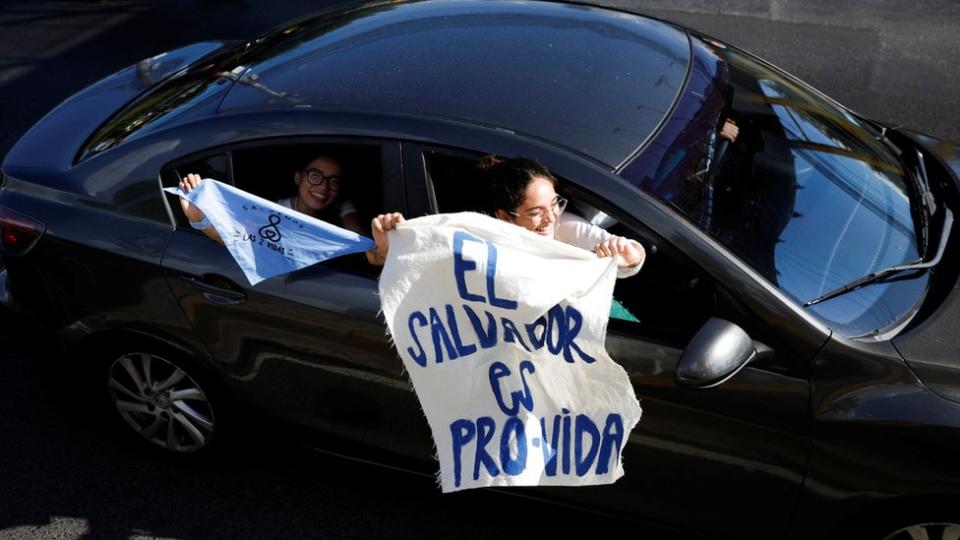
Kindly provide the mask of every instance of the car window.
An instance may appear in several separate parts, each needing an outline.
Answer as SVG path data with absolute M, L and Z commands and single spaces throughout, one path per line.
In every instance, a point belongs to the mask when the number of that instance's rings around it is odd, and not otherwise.
M 178 119 L 182 120 L 191 114 L 214 113 L 221 98 L 231 87 L 224 83 L 243 71 L 242 59 L 246 51 L 242 44 L 224 48 L 155 85 L 115 114 L 95 131 L 79 153 L 78 162 L 82 160 L 168 125 Z
M 275 144 L 244 145 L 214 154 L 185 158 L 165 168 L 162 174 L 163 186 L 176 186 L 180 179 L 191 173 L 225 182 L 254 195 L 289 206 L 296 204 L 298 189 L 293 177 L 319 156 L 335 157 L 341 168 L 336 204 L 327 208 L 325 213 L 318 217 L 338 226 L 347 227 L 345 220 L 356 220 L 365 236 L 370 236 L 369 225 L 371 219 L 384 210 L 382 148 L 379 144 L 293 143 L 284 142 Z M 380 269 L 367 263 L 363 254 L 353 254 L 329 260 L 321 264 L 340 270 L 366 275 L 376 275 Z M 167 195 L 178 229 L 185 233 L 202 234 L 191 227 L 184 216 L 177 196 Z
M 638 339 L 662 344 L 677 349 L 684 349 L 692 338 L 710 318 L 715 317 L 735 323 L 747 332 L 754 340 L 776 349 L 778 354 L 757 364 L 774 369 L 802 373 L 805 365 L 793 355 L 767 323 L 687 255 L 658 234 L 641 224 L 627 225 L 617 218 L 623 217 L 615 207 L 601 198 L 573 184 L 568 184 L 565 190 L 575 213 L 614 234 L 642 242 L 646 252 L 646 259 L 640 272 L 633 277 L 616 280 L 612 302 L 608 331 Z
M 628 227 L 616 219 L 614 209 L 576 186 L 568 185 L 564 192 L 571 200 L 570 207 L 573 212 L 595 225 L 603 228 L 612 234 L 634 239 L 643 244 L 646 254 L 642 269 L 635 277 L 616 279 L 609 328 L 682 348 L 710 317 L 721 315 L 716 300 L 716 286 L 713 279 L 688 258 L 662 240 L 650 230 Z
M 188 157 L 164 168 L 161 173 L 161 179 L 164 187 L 175 187 L 184 176 L 191 173 L 197 174 L 204 178 L 213 178 L 226 183 L 233 184 L 232 177 L 230 173 L 230 155 L 226 152 L 221 151 L 211 154 L 204 154 Z M 175 194 L 164 193 L 172 212 L 172 215 L 178 227 L 190 229 L 186 218 L 180 208 L 179 199 Z
M 274 201 L 289 199 L 297 195 L 297 186 L 294 181 L 295 174 L 302 171 L 317 156 L 332 156 L 340 162 L 342 180 L 337 200 L 341 213 L 353 207 L 367 226 L 372 218 L 383 211 L 384 205 L 382 183 L 382 163 L 380 145 L 342 144 L 281 144 L 241 149 L 232 151 L 234 184 L 240 189 Z
M 233 184 L 232 176 L 230 173 L 230 156 L 225 153 L 219 153 L 208 157 L 204 157 L 181 164 L 176 167 L 177 175 L 181 178 L 191 173 L 197 174 L 204 178 L 212 178 L 227 183 Z
M 611 311 L 611 328 L 618 328 L 636 336 L 645 336 L 658 341 L 682 346 L 715 311 L 713 282 L 687 260 L 677 254 L 659 248 L 649 231 L 629 230 L 612 216 L 586 201 L 590 197 L 587 192 L 560 178 L 560 192 L 571 200 L 567 210 L 614 234 L 638 240 L 646 247 L 649 256 L 638 276 L 617 280 Z M 440 212 L 476 211 L 486 212 L 487 190 L 477 173 L 475 165 L 482 154 L 437 150 L 426 150 L 423 160 L 436 203 L 436 210 Z
M 485 212 L 487 204 L 487 191 L 475 165 L 483 155 L 479 153 L 459 152 L 451 150 L 426 150 L 424 154 L 424 163 L 430 191 L 435 207 L 439 212 L 448 213 L 466 211 Z

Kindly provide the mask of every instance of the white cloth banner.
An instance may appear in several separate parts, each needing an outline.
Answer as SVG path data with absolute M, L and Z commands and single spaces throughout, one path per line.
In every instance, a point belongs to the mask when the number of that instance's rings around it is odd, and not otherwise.
M 291 209 L 212 179 L 205 179 L 187 195 L 178 188 L 164 188 L 165 191 L 184 197 L 199 208 L 218 232 L 226 247 L 252 285 L 271 277 L 291 272 L 327 259 L 371 249 L 375 245 L 371 239 Z
M 592 253 L 479 214 L 463 213 L 428 216 L 407 221 L 390 233 L 390 250 L 380 281 L 381 306 L 394 342 L 408 372 L 432 431 L 440 465 L 441 486 L 444 492 L 489 486 L 610 484 L 622 476 L 621 450 L 642 412 L 626 372 L 607 355 L 604 344 L 617 265 L 614 258 L 599 259 Z

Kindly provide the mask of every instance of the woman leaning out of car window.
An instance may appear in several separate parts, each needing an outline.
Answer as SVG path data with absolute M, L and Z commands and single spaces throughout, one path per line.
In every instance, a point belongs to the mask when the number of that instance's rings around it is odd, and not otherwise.
M 293 196 L 275 201 L 281 205 L 361 234 L 365 234 L 359 215 L 353 204 L 348 200 L 341 200 L 339 196 L 343 187 L 344 180 L 341 174 L 341 164 L 334 156 L 318 155 L 294 174 L 294 182 L 297 187 L 297 193 Z M 213 240 L 223 244 L 222 239 L 201 210 L 181 196 L 181 206 L 191 225 Z M 179 187 L 184 193 L 188 193 L 202 181 L 198 174 L 188 174 L 179 182 Z
M 535 160 L 524 158 L 501 159 L 494 156 L 486 156 L 477 165 L 488 181 L 490 200 L 488 211 L 497 218 L 525 228 L 532 232 L 592 251 L 599 257 L 620 256 L 618 277 L 629 277 L 639 272 L 645 257 L 643 247 L 636 241 L 611 234 L 605 230 L 569 213 L 562 213 L 568 201 L 556 193 L 557 179 L 544 167 Z M 383 265 L 389 247 L 387 233 L 405 220 L 400 213 L 387 213 L 374 218 L 371 225 L 376 247 L 366 254 L 372 264 Z

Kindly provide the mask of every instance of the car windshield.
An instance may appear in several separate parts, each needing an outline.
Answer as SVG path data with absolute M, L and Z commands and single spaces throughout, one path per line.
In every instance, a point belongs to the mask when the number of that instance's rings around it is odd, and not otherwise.
M 906 174 L 898 157 L 856 117 L 769 65 L 735 49 L 693 37 L 696 59 L 682 99 L 658 136 L 621 173 L 626 179 L 679 210 L 683 215 L 727 247 L 801 305 L 864 275 L 895 265 L 913 262 L 920 258 Z M 914 309 L 927 285 L 927 273 L 913 272 L 892 280 L 874 284 L 805 308 L 843 335 L 858 336 L 889 329 Z M 739 131 L 731 143 L 722 133 L 734 123 Z

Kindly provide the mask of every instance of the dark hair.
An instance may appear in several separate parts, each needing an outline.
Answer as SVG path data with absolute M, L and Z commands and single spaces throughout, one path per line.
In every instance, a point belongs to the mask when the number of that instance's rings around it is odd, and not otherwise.
M 501 209 L 510 212 L 515 211 L 524 201 L 527 187 L 535 176 L 545 177 L 556 187 L 558 183 L 557 179 L 542 165 L 534 159 L 520 157 L 504 159 L 491 155 L 487 155 L 478 162 L 477 167 L 488 183 L 488 212 L 496 218 L 496 211 Z
M 304 171 L 313 162 L 320 159 L 326 159 L 335 162 L 341 170 L 341 177 L 345 176 L 345 165 L 343 161 L 331 153 L 323 152 L 319 153 L 315 153 L 307 154 L 305 158 L 302 158 L 302 165 L 297 171 Z

